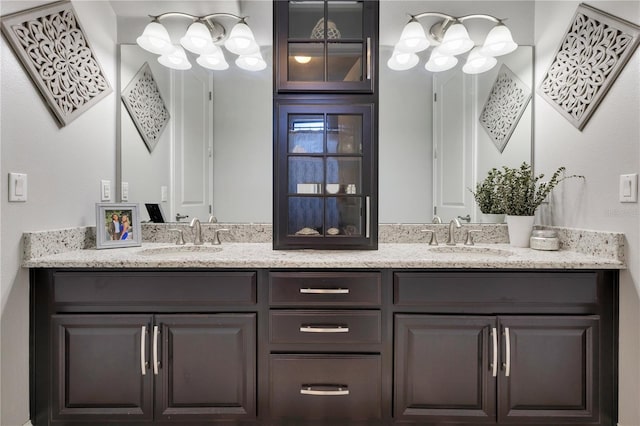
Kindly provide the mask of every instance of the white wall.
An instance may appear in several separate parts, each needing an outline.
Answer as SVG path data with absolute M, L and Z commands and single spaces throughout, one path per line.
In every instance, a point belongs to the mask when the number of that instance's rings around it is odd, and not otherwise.
M 618 175 L 640 172 L 640 78 L 640 50 L 637 50 L 581 133 L 576 129 L 538 95 L 535 104 L 535 165 L 537 172 L 551 173 L 561 166 L 566 166 L 569 173 L 586 175 L 585 182 L 574 180 L 567 182 L 555 191 L 552 206 L 541 214 L 545 222 L 562 226 L 623 232 L 626 236 L 628 270 L 621 272 L 620 308 L 619 403 L 620 411 L 619 422 L 621 426 L 640 426 L 640 405 L 638 401 L 640 389 L 640 212 L 638 204 L 619 204 L 618 199 Z M 536 87 L 540 83 L 565 32 L 578 6 L 579 1 L 537 1 L 535 10 L 536 36 Z M 640 25 L 640 1 L 591 1 L 587 4 Z
M 1 182 L 0 186 L 1 242 L 0 303 L 2 352 L 1 365 L 1 413 L 0 424 L 8 426 L 22 425 L 28 420 L 29 354 L 29 292 L 28 271 L 20 267 L 22 256 L 21 235 L 26 231 L 62 228 L 95 224 L 95 202 L 99 202 L 99 184 L 101 179 L 115 180 L 115 128 L 116 94 L 112 93 L 67 126 L 59 129 L 56 122 L 3 37 L 0 48 L 1 58 L 1 104 L 2 120 L 0 154 Z M 110 83 L 115 89 L 116 65 L 116 18 L 108 2 L 100 1 L 74 1 L 73 5 Z M 10 171 L 27 173 L 29 201 L 25 203 L 7 203 L 7 175 Z M 3 15 L 46 3 L 38 1 L 2 1 L 0 11 Z

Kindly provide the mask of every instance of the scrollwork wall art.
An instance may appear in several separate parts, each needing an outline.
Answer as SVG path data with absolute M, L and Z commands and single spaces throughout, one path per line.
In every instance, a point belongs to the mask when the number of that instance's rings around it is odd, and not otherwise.
M 3 33 L 60 125 L 64 127 L 113 91 L 111 88 L 70 2 L 62 1 L 8 15 L 1 18 Z
M 157 84 L 148 63 L 145 62 L 124 90 L 121 95 L 122 100 L 137 129 L 149 151 L 152 152 L 156 145 L 170 117 Z
M 531 97 L 531 89 L 520 80 L 507 66 L 503 64 L 493 85 L 491 91 L 479 118 L 479 121 L 493 141 L 500 153 L 504 152 L 505 147 L 508 142 L 528 104 Z
M 579 130 L 582 130 L 629 59 L 638 45 L 640 30 L 639 26 L 584 4 L 580 4 L 566 33 L 538 89 L 538 93 Z

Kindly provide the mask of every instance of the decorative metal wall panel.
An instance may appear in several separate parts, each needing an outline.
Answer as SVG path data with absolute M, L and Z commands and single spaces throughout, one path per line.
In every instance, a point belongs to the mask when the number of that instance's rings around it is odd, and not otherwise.
M 520 80 L 507 66 L 503 64 L 494 83 L 491 91 L 479 118 L 481 124 L 487 132 L 500 152 L 502 153 L 527 106 L 531 97 L 531 89 Z
M 144 142 L 151 153 L 154 149 L 170 117 L 158 87 L 148 63 L 145 62 L 124 90 L 121 95 L 122 100 Z
M 539 94 L 577 128 L 582 130 L 630 57 L 638 45 L 639 40 L 640 27 L 587 5 L 580 4 L 570 25 L 538 90 Z
M 9 43 L 38 89 L 61 126 L 65 126 L 113 91 L 101 67 L 70 2 L 64 1 L 54 3 L 12 14 L 2 18 L 2 30 Z

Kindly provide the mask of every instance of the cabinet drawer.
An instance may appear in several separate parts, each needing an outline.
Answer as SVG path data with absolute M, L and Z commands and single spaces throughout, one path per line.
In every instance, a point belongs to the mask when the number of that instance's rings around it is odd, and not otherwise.
M 381 305 L 381 273 L 371 273 L 349 272 L 340 273 L 326 272 L 274 272 L 269 275 L 270 297 L 270 305 L 275 306 L 368 306 L 376 307 Z
M 380 311 L 277 311 L 270 313 L 270 337 L 271 343 L 337 343 L 342 344 L 381 343 L 381 318 Z
M 74 304 L 88 306 L 138 306 L 187 305 L 191 306 L 206 305 L 248 305 L 256 303 L 256 272 L 251 271 L 245 272 L 145 271 L 133 271 L 129 272 L 120 270 L 116 272 L 105 271 L 97 272 L 67 271 L 54 273 L 54 303 L 59 304 Z
M 394 274 L 394 304 L 401 305 L 450 306 L 481 305 L 509 305 L 554 307 L 561 306 L 595 306 L 598 301 L 598 285 L 597 274 L 591 271 L 579 272 L 548 272 L 544 271 L 522 272 L 475 272 L 399 272 Z
M 361 421 L 373 422 L 381 418 L 383 405 L 381 379 L 381 364 L 379 355 L 299 355 L 273 354 L 270 359 L 270 398 L 271 414 L 274 419 L 285 419 L 297 424 L 316 421 L 339 422 L 345 424 Z

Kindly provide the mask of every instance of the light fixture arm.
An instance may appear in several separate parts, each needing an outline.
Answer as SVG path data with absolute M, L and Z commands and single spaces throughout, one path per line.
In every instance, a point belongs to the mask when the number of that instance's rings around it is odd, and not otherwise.
M 476 19 L 481 19 L 488 20 L 497 24 L 501 24 L 504 20 L 495 17 L 491 15 L 483 14 L 473 14 L 457 17 L 439 12 L 424 12 L 414 15 L 410 14 L 410 22 L 426 17 L 436 17 L 444 19 L 436 23 L 430 28 L 429 35 L 436 41 L 441 42 L 444 34 L 449 27 L 455 23 L 461 23 L 467 20 Z
M 168 12 L 158 15 L 148 15 L 154 22 L 158 22 L 162 19 L 170 17 L 182 17 L 190 19 L 196 22 L 201 22 L 208 27 L 213 37 L 212 42 L 216 43 L 222 40 L 226 37 L 226 28 L 214 20 L 216 18 L 223 17 L 235 19 L 242 23 L 245 23 L 246 16 L 240 16 L 230 13 L 214 13 L 203 16 L 198 16 L 182 12 Z

